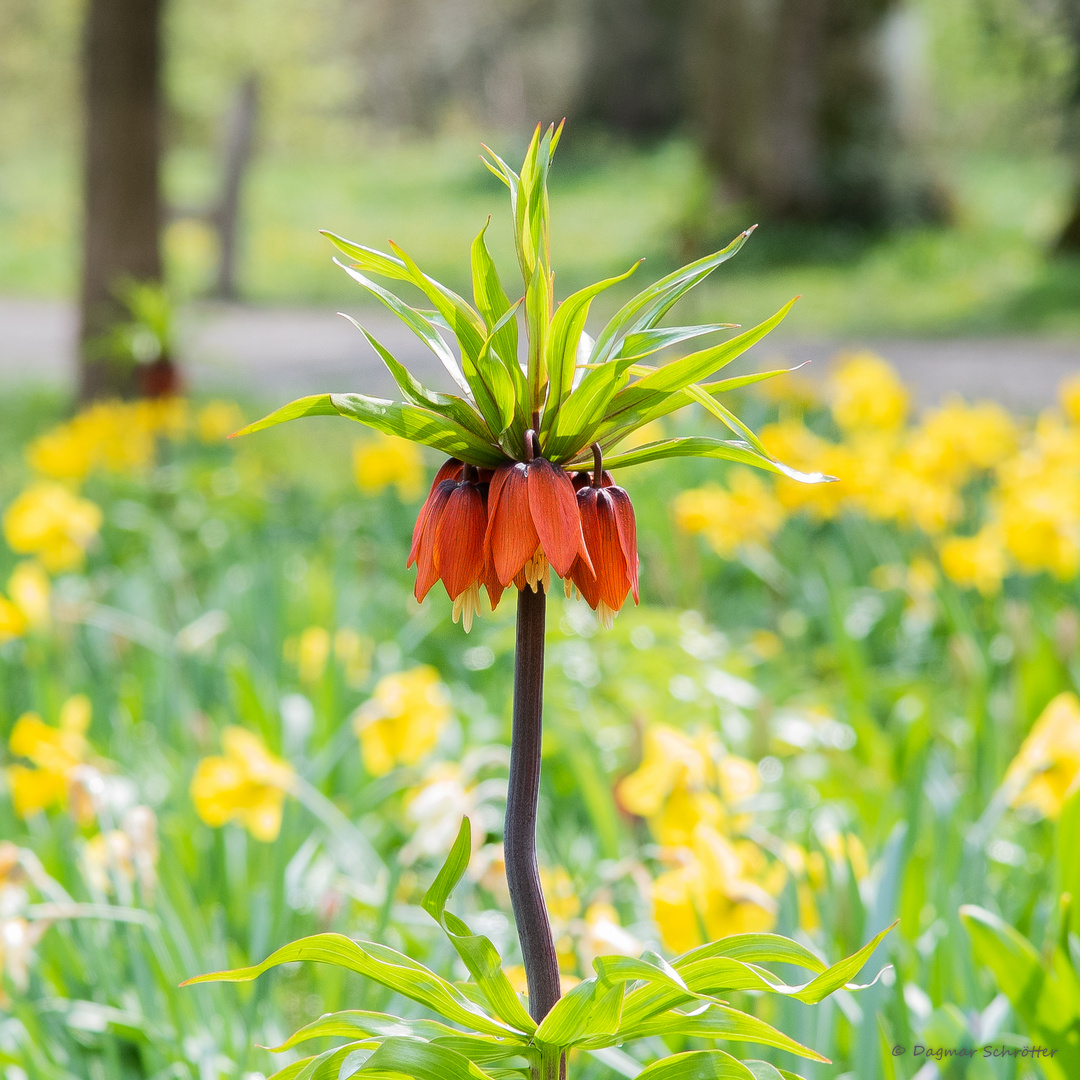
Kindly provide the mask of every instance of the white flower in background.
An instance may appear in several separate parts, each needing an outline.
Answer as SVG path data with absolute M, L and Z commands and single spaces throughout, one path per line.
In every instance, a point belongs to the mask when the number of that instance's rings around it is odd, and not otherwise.
M 399 857 L 402 865 L 409 865 L 423 858 L 443 858 L 449 851 L 457 834 L 463 817 L 471 818 L 474 852 L 479 849 L 486 834 L 500 828 L 506 795 L 507 781 L 501 778 L 476 780 L 482 769 L 493 766 L 509 768 L 509 753 L 507 748 L 493 746 L 476 749 L 467 754 L 460 763 L 440 762 L 426 770 L 422 784 L 409 795 L 405 808 L 405 818 L 414 828 L 413 835 L 401 850 Z

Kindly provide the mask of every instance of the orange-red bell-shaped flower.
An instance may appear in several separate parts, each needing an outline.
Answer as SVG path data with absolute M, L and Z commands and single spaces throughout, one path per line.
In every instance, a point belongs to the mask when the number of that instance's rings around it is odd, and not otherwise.
M 479 586 L 485 585 L 493 610 L 501 598 L 502 587 L 496 578 L 484 544 L 487 527 L 487 483 L 480 483 L 478 470 L 451 459 L 439 470 L 427 499 L 421 509 L 414 529 L 413 542 L 407 565 L 417 564 L 417 578 L 414 591 L 417 600 L 422 601 L 435 582 L 441 579 L 453 604 L 453 616 L 455 623 L 460 617 L 467 632 L 471 628 L 473 617 L 480 611 Z
M 639 601 L 636 525 L 633 507 L 627 492 L 613 483 L 608 473 L 602 472 L 600 486 L 580 486 L 576 496 L 586 545 L 591 558 L 591 567 L 578 558 L 570 570 L 568 579 L 596 612 L 602 624 L 610 629 L 615 615 L 624 603 L 628 592 L 632 591 L 635 603 Z
M 484 546 L 490 550 L 495 576 L 503 587 L 513 581 L 520 590 L 529 585 L 535 593 L 542 583 L 546 592 L 549 581 L 548 565 L 565 578 L 576 559 L 591 571 L 591 559 L 586 547 L 573 483 L 566 471 L 540 456 L 528 462 L 518 462 L 497 468 L 491 478 L 488 500 L 488 522 Z

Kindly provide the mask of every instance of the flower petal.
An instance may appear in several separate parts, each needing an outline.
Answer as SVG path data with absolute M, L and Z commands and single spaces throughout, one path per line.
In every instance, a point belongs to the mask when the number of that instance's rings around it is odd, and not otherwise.
M 541 457 L 528 464 L 527 471 L 529 505 L 534 526 L 542 547 L 551 565 L 560 576 L 565 577 L 578 555 L 591 567 L 591 562 L 582 534 L 581 521 L 572 481 L 566 472 Z
M 483 546 L 491 552 L 496 578 L 501 585 L 506 586 L 522 568 L 527 560 L 534 554 L 540 542 L 530 511 L 526 467 L 522 462 L 497 469 L 490 483 L 488 505 L 488 524 Z
M 437 530 L 448 501 L 457 486 L 453 480 L 443 480 L 429 497 L 427 513 L 421 529 L 417 558 L 417 578 L 414 590 L 414 594 L 418 602 L 422 601 L 430 589 L 440 577 L 434 561 L 434 549 Z
M 485 559 L 483 542 L 486 530 L 487 518 L 482 496 L 476 484 L 469 482 L 463 482 L 456 485 L 447 502 L 437 526 L 434 543 L 434 564 L 451 600 L 456 600 L 461 593 L 477 582 L 484 568 Z
M 407 560 L 406 567 L 412 566 L 418 556 L 423 525 L 428 512 L 432 497 L 440 484 L 445 480 L 459 480 L 463 463 L 457 459 L 449 458 L 439 469 L 433 481 L 427 498 L 421 507 L 414 527 L 410 552 Z
M 612 485 L 604 488 L 605 492 L 612 501 L 621 549 L 625 560 L 626 572 L 629 579 L 635 603 L 639 603 L 639 585 L 636 531 L 636 519 L 632 503 L 627 492 L 612 482 Z
M 600 598 L 614 612 L 621 608 L 631 584 L 624 555 L 620 541 L 614 506 L 606 488 L 595 489 L 596 537 L 589 537 Z

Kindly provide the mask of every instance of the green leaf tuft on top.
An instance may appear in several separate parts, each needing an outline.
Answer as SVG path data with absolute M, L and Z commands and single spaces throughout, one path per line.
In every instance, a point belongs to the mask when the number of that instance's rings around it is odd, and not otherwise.
M 703 382 L 770 332 L 789 312 L 793 300 L 764 323 L 719 343 L 647 368 L 641 361 L 695 339 L 736 329 L 735 324 L 660 325 L 675 304 L 739 251 L 757 226 L 747 229 L 726 246 L 663 277 L 621 305 L 593 340 L 584 330 L 591 303 L 601 292 L 621 283 L 640 266 L 640 262 L 621 275 L 592 284 L 556 304 L 551 256 L 548 175 L 564 124 L 535 129 L 518 172 L 485 145 L 480 160 L 508 188 L 521 290 L 506 290 L 484 240 L 490 217 L 471 244 L 472 303 L 424 272 L 412 258 L 391 240 L 390 253 L 323 231 L 344 258 L 339 264 L 369 294 L 396 314 L 438 358 L 461 393 L 457 396 L 427 390 L 394 356 L 353 320 L 389 369 L 404 401 L 386 402 L 360 394 L 325 394 L 292 403 L 236 433 L 246 434 L 301 416 L 336 414 L 432 447 L 483 469 L 526 458 L 525 430 L 537 426 L 542 454 L 557 465 L 582 465 L 587 447 L 598 441 L 605 454 L 645 425 L 696 402 L 738 436 L 734 441 L 694 438 L 667 441 L 608 458 L 612 468 L 675 456 L 727 458 L 774 471 L 804 483 L 819 483 L 831 478 L 791 469 L 771 457 L 750 429 L 717 399 L 720 394 L 784 373 L 776 370 L 707 383 Z M 414 307 L 372 277 L 408 283 L 424 294 L 434 311 Z

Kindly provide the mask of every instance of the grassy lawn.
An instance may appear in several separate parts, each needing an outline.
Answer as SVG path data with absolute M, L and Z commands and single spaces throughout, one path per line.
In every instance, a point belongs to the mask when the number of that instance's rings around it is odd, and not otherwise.
M 687 320 L 721 318 L 746 324 L 764 317 L 796 293 L 804 296 L 783 328 L 787 335 L 824 336 L 1032 333 L 1080 334 L 1080 266 L 1047 260 L 1044 253 L 1064 211 L 1071 183 L 1065 163 L 1049 157 L 1006 158 L 982 156 L 955 162 L 944 170 L 955 201 L 954 222 L 948 227 L 915 229 L 877 235 L 773 226 L 766 220 L 737 260 L 688 302 Z M 505 192 L 478 162 L 479 137 L 457 134 L 432 141 L 380 138 L 304 160 L 265 154 L 256 160 L 248 187 L 241 282 L 244 296 L 258 304 L 300 303 L 329 306 L 356 295 L 316 231 L 324 227 L 375 247 L 392 237 L 436 277 L 467 291 L 467 248 L 489 214 L 494 215 L 487 239 L 509 282 L 514 271 L 511 239 L 503 214 Z M 647 258 L 638 278 L 657 277 L 686 257 L 720 246 L 749 222 L 738 212 L 709 210 L 701 169 L 689 144 L 673 140 L 645 150 L 614 143 L 591 149 L 576 145 L 570 133 L 552 175 L 553 247 L 560 295 Z M 75 287 L 77 262 L 77 169 L 71 157 L 43 153 L 0 162 L 0 292 L 50 296 L 70 294 Z M 195 295 L 207 286 L 214 261 L 214 240 L 203 226 L 180 220 L 166 231 L 169 273 L 179 296 Z M 213 188 L 213 161 L 181 152 L 169 158 L 165 177 L 172 204 L 201 206 Z M 512 161 L 520 147 L 496 145 Z

